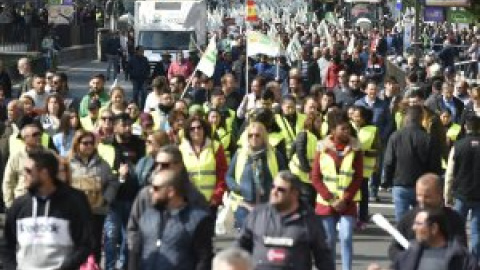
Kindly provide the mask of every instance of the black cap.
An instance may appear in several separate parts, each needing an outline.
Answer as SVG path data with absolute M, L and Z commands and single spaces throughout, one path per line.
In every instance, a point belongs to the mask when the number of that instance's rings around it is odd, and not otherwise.
M 91 99 L 88 105 L 88 110 L 92 110 L 99 109 L 101 106 L 101 104 L 99 100 L 97 99 Z
M 117 114 L 114 117 L 114 122 L 116 123 L 120 121 L 131 121 L 131 120 L 130 116 L 126 113 L 125 112 Z

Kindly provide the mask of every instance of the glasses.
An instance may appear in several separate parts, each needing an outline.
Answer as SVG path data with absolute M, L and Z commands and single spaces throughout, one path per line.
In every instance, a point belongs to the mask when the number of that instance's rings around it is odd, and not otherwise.
M 169 162 L 159 161 L 155 161 L 154 163 L 154 167 L 160 169 L 167 169 L 171 168 L 171 166 L 176 162 L 171 161 Z
M 90 145 L 90 146 L 94 145 L 94 142 L 92 141 L 82 141 L 79 143 L 86 146 Z
M 102 117 L 100 118 L 104 121 L 113 121 L 113 117 Z
M 157 192 L 161 190 L 163 188 L 167 186 L 163 185 L 154 185 L 152 184 L 151 186 L 153 191 Z
M 191 126 L 189 130 L 192 131 L 198 130 L 202 130 L 204 128 L 201 126 L 192 126 L 192 128 Z
M 262 136 L 258 133 L 250 133 L 249 135 L 248 133 L 248 138 L 254 138 L 252 137 L 259 138 Z
M 287 188 L 279 186 L 273 185 L 272 188 L 272 190 L 276 190 L 281 193 L 285 193 L 289 190 Z

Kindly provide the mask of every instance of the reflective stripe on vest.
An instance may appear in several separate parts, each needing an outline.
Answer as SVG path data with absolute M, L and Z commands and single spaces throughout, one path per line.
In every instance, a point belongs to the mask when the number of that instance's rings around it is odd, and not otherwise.
M 25 144 L 23 140 L 17 137 L 20 135 L 16 133 L 9 136 L 9 155 L 11 156 L 16 153 L 25 148 Z M 41 145 L 45 148 L 47 149 L 49 145 L 50 137 L 47 133 L 42 133 L 41 140 Z
M 370 178 L 373 173 L 376 166 L 377 156 L 377 151 L 372 149 L 372 148 L 378 128 L 372 125 L 368 125 L 363 127 L 359 129 L 358 134 L 358 138 L 361 144 L 361 148 L 364 152 L 363 167 L 363 178 Z
M 322 174 L 322 178 L 324 183 L 330 192 L 337 198 L 342 198 L 344 192 L 348 187 L 352 181 L 354 173 L 353 166 L 353 162 L 355 155 L 354 151 L 350 151 L 343 159 L 340 168 L 338 172 L 337 171 L 334 159 L 330 155 L 325 152 L 321 152 L 319 162 L 320 167 Z M 330 205 L 330 203 L 324 200 L 319 193 L 317 196 L 317 203 L 325 205 Z M 354 201 L 360 201 L 360 193 L 358 190 L 354 197 Z
M 82 127 L 85 131 L 93 132 L 95 124 L 93 123 L 92 119 L 88 116 L 80 118 L 80 120 Z
M 289 168 L 293 174 L 297 175 L 304 183 L 311 183 L 310 177 L 309 176 L 309 172 L 305 172 L 300 169 L 300 163 L 298 157 L 298 152 L 293 155 L 293 156 L 289 164 Z M 314 134 L 309 131 L 304 131 L 307 135 L 307 146 L 306 157 L 310 165 L 311 165 L 315 155 L 317 143 L 317 138 Z
M 238 184 L 240 184 L 241 178 L 243 174 L 243 172 L 247 163 L 248 155 L 247 150 L 244 148 L 240 148 L 237 155 L 236 159 L 235 170 L 235 179 Z M 267 152 L 267 164 L 271 174 L 272 178 L 273 179 L 277 174 L 279 169 L 278 164 L 278 163 L 275 152 L 273 149 L 268 149 Z
M 115 158 L 115 150 L 113 146 L 109 144 L 101 143 L 100 142 L 97 146 L 97 151 L 99 156 L 107 162 L 111 169 L 112 168 L 113 169 Z
M 183 140 L 179 147 L 181 152 L 186 169 L 189 174 L 191 180 L 209 202 L 214 192 L 217 180 L 216 177 L 216 160 L 215 156 L 219 146 L 219 142 L 211 142 L 203 148 L 198 157 L 195 153 L 187 140 Z M 213 146 L 210 144 L 213 143 Z

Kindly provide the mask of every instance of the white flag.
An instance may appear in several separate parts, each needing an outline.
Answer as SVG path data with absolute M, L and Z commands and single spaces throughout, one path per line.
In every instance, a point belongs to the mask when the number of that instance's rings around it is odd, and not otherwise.
M 267 55 L 273 57 L 280 55 L 281 50 L 280 48 L 280 44 L 272 38 L 258 32 L 254 31 L 249 31 L 247 34 L 247 56 L 254 56 L 258 54 L 262 54 Z
M 348 54 L 352 54 L 355 48 L 355 35 L 352 34 L 348 44 L 347 50 Z
M 301 44 L 298 38 L 298 34 L 295 34 L 292 38 L 290 42 L 287 47 L 286 53 L 287 59 L 290 65 L 294 64 L 292 63 L 300 59 L 301 55 L 301 48 L 302 50 Z
M 207 48 L 199 62 L 197 66 L 197 70 L 201 71 L 210 78 L 212 76 L 214 72 L 217 59 L 218 52 L 217 50 L 215 37 L 212 37 Z

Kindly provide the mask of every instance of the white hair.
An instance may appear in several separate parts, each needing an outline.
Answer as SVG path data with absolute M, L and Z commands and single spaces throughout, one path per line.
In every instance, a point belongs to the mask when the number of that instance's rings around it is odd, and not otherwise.
M 241 269 L 250 270 L 254 269 L 252 261 L 250 254 L 243 250 L 238 248 L 228 248 L 216 254 L 213 260 L 212 270 L 221 270 L 222 264 L 226 264 L 230 266 L 237 267 Z

